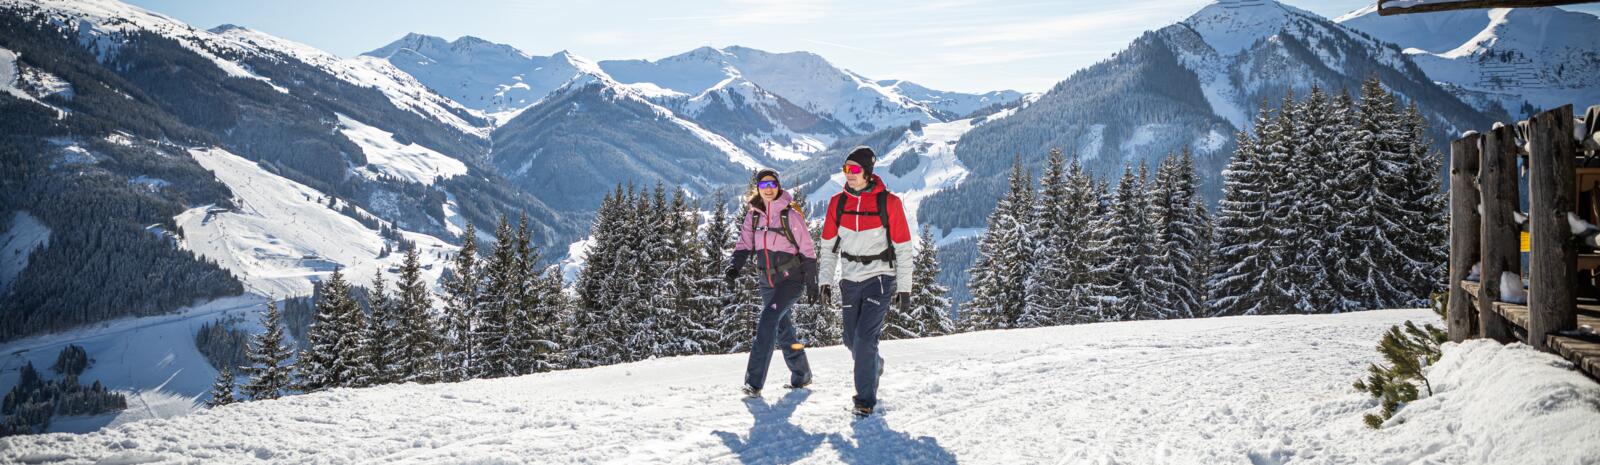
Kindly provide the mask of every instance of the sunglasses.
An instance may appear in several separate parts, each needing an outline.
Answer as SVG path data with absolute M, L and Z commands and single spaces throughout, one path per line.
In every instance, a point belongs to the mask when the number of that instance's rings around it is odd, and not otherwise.
M 757 183 L 757 187 L 763 189 L 772 189 L 779 188 L 779 183 L 776 181 L 760 181 Z
M 843 172 L 849 174 L 860 174 L 864 171 L 863 167 L 856 165 L 845 165 L 841 168 Z

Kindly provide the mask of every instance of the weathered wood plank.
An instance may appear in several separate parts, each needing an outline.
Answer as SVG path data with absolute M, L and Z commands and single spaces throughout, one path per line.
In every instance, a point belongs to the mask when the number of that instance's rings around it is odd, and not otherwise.
M 1488 132 L 1482 139 L 1479 184 L 1481 192 L 1482 218 L 1480 281 L 1483 285 L 1477 292 L 1478 302 L 1495 302 L 1500 300 L 1500 284 L 1502 273 L 1508 271 L 1520 276 L 1521 269 L 1519 229 L 1514 216 L 1519 209 L 1517 158 L 1514 128 L 1502 126 Z M 1480 336 L 1506 343 L 1513 342 L 1515 338 L 1505 321 L 1491 308 L 1480 305 L 1477 325 Z
M 1555 6 L 1593 2 L 1595 0 L 1475 0 L 1441 1 L 1422 3 L 1412 1 L 1378 0 L 1378 11 L 1381 16 L 1472 9 Z
M 1551 335 L 1548 343 L 1558 354 L 1574 363 L 1575 368 L 1600 381 L 1600 343 L 1591 342 L 1570 337 L 1555 335 Z
M 1548 350 L 1546 337 L 1557 332 L 1573 328 L 1575 324 L 1576 257 L 1577 253 L 1567 216 L 1576 210 L 1575 158 L 1573 134 L 1572 105 L 1567 105 L 1537 115 L 1530 121 L 1528 170 L 1530 206 L 1529 220 L 1531 245 L 1529 283 L 1529 302 L 1528 343 L 1538 350 Z
M 1471 134 L 1451 143 L 1449 242 L 1450 248 L 1448 279 L 1452 282 L 1462 282 L 1479 261 L 1481 227 L 1478 209 L 1479 199 L 1477 180 L 1480 157 L 1478 150 L 1481 135 Z M 1452 286 L 1446 312 L 1447 333 L 1452 341 L 1461 342 L 1476 334 L 1474 324 L 1478 317 L 1464 289 L 1459 286 Z

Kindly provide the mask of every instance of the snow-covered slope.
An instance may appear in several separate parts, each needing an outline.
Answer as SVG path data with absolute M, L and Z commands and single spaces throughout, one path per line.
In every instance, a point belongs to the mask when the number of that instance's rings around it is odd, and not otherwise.
M 190 154 L 234 193 L 237 211 L 208 206 L 193 208 L 178 215 L 174 220 L 183 230 L 182 246 L 216 262 L 239 277 L 248 292 L 279 299 L 310 294 L 315 283 L 338 267 L 343 268 L 348 280 L 359 285 L 369 282 L 375 271 L 383 270 L 391 282 L 404 254 L 393 253 L 386 257 L 378 257 L 384 246 L 398 250 L 397 245 L 353 219 L 328 208 L 323 193 L 265 170 L 255 163 L 221 149 L 191 149 Z M 416 243 L 426 268 L 423 273 L 425 281 L 435 284 L 443 270 L 443 262 L 459 248 L 427 235 L 403 232 L 406 239 Z
M 370 57 L 341 58 L 313 47 L 243 27 L 228 24 L 216 27 L 208 31 L 224 39 L 232 41 L 240 47 L 261 53 L 274 52 L 316 67 L 342 80 L 360 86 L 375 88 L 381 92 L 397 107 L 443 123 L 463 133 L 486 138 L 491 128 L 477 122 L 482 120 L 481 114 L 435 92 L 413 77 L 387 61 Z
M 38 248 L 48 245 L 51 232 L 50 229 L 29 213 L 25 211 L 18 211 L 4 219 L 5 228 L 0 230 L 0 294 L 2 294 L 27 265 L 30 255 Z
M 355 170 L 361 175 L 370 177 L 387 176 L 427 185 L 432 184 L 436 178 L 447 178 L 468 173 L 467 166 L 460 161 L 412 142 L 401 143 L 394 134 L 339 114 L 340 132 L 361 147 L 368 164 Z
M 852 393 L 847 352 L 840 346 L 808 349 L 817 380 L 810 390 L 786 391 L 777 386 L 787 374 L 774 366 L 765 399 L 741 401 L 736 390 L 746 360 L 743 354 L 660 359 L 624 365 L 464 383 L 348 389 L 222 407 L 172 419 L 130 423 L 83 435 L 22 436 L 0 439 L 0 461 L 62 463 L 158 461 L 184 462 L 521 463 L 1165 463 L 1344 464 L 1357 463 L 1581 463 L 1600 454 L 1600 432 L 1587 426 L 1600 422 L 1600 388 L 1548 354 L 1482 341 L 1447 346 L 1445 358 L 1429 371 L 1435 395 L 1408 405 L 1382 431 L 1365 428 L 1360 415 L 1377 410 L 1375 401 L 1349 387 L 1379 355 L 1372 348 L 1384 329 L 1408 319 L 1439 323 L 1425 310 L 1389 310 L 1317 316 L 1270 316 L 1118 323 L 977 333 L 882 343 L 886 366 L 880 392 L 884 415 L 853 423 L 844 409 Z
M 1581 108 L 1600 103 L 1600 16 L 1554 8 L 1477 9 L 1423 14 L 1380 16 L 1372 6 L 1341 16 L 1337 21 L 1342 25 L 1399 45 L 1432 79 L 1448 85 L 1448 89 L 1470 103 L 1485 109 L 1497 105 L 1521 117 L 1530 109 L 1546 109 L 1568 104 Z
M 917 218 L 925 199 L 938 192 L 959 187 L 971 173 L 954 154 L 961 137 L 976 126 L 993 122 L 1013 114 L 1018 108 L 1011 108 L 985 117 L 964 119 L 943 123 L 926 124 L 919 130 L 907 129 L 894 146 L 874 149 L 880 150 L 874 173 L 882 178 L 887 187 L 902 199 L 908 222 L 914 230 L 912 234 L 919 234 L 922 224 Z M 823 211 L 817 207 L 842 190 L 845 181 L 842 173 L 832 170 L 826 180 L 807 192 L 806 198 L 813 204 L 812 211 Z M 942 240 L 949 240 L 953 231 L 938 231 L 936 236 Z M 910 170 L 895 170 L 896 165 L 913 165 Z
M 19 56 L 16 52 L 0 47 L 0 92 L 20 99 L 36 103 L 56 110 L 58 115 L 64 117 L 65 111 L 39 99 L 51 95 L 58 95 L 70 99 L 73 95 L 72 86 L 60 78 L 43 71 L 24 68 L 18 61 Z

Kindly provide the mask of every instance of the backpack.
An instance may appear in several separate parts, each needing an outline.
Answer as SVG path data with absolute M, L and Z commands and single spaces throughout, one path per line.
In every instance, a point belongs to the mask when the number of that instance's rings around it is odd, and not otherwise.
M 887 213 L 887 206 L 888 192 L 883 192 L 876 195 L 877 212 L 864 212 L 845 209 L 846 201 L 842 198 L 835 209 L 834 224 L 838 227 L 842 227 L 842 218 L 846 215 L 870 215 L 875 214 L 879 216 L 881 225 L 885 231 L 886 249 L 882 252 L 869 256 L 860 256 L 839 252 L 840 242 L 836 240 L 832 247 L 832 251 L 847 260 L 865 264 L 869 264 L 876 261 L 886 261 L 894 266 L 896 256 L 890 228 L 890 224 Z

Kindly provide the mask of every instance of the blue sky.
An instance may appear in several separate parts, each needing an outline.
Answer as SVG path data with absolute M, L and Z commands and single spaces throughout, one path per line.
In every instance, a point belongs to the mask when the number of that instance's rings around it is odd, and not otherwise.
M 817 53 L 835 64 L 875 79 L 905 79 L 936 89 L 974 92 L 1001 89 L 1040 91 L 1121 49 L 1143 32 L 1182 20 L 1211 0 L 1132 0 L 1108 2 L 929 0 L 904 1 L 782 0 L 547 2 L 524 0 L 454 0 L 446 2 L 409 0 L 294 0 L 226 2 L 203 0 L 124 0 L 206 29 L 229 22 L 308 44 L 347 57 L 383 46 L 411 31 L 453 39 L 466 34 L 514 46 L 538 56 L 566 50 L 594 60 L 668 57 L 701 46 L 741 45 L 776 52 L 802 50 Z M 1284 1 L 1331 18 L 1370 4 L 1372 0 Z M 1600 15 L 1600 5 L 1568 8 Z

